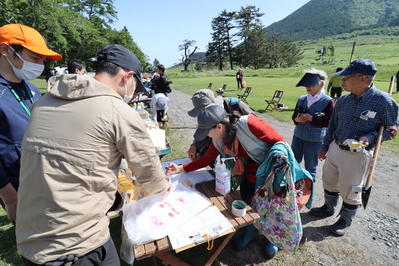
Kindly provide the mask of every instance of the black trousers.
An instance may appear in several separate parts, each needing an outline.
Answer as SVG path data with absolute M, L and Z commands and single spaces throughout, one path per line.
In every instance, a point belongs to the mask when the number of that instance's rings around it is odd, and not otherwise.
M 111 236 L 108 241 L 103 245 L 92 251 L 80 257 L 76 262 L 71 265 L 76 266 L 90 266 L 94 265 L 99 266 L 99 265 L 108 266 L 120 265 L 120 260 L 113 241 Z M 42 264 L 37 264 L 30 261 L 22 256 L 21 255 L 24 265 L 28 266 L 49 265 L 53 264 Z M 54 265 L 61 265 L 56 263 L 60 261 L 53 261 Z M 65 264 L 60 264 L 63 265 Z

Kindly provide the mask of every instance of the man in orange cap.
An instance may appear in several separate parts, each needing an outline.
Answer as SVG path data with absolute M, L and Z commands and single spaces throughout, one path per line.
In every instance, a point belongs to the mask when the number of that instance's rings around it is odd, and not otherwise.
M 24 133 L 27 126 L 30 115 L 30 110 L 32 103 L 40 97 L 40 91 L 32 84 L 26 81 L 35 79 L 41 74 L 44 68 L 44 59 L 49 58 L 56 60 L 60 60 L 62 56 L 48 48 L 41 34 L 33 28 L 19 24 L 8 24 L 0 28 L 0 141 L 0 202 L 6 212 L 9 219 L 14 222 L 16 218 L 17 192 L 19 184 L 19 175 L 21 146 Z

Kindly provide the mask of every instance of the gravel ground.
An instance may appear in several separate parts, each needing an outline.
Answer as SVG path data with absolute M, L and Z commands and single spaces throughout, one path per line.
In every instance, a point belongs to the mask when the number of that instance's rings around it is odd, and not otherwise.
M 301 212 L 304 234 L 299 250 L 295 252 L 280 251 L 274 259 L 267 261 L 261 248 L 264 240 L 261 235 L 244 250 L 237 253 L 229 243 L 216 261 L 222 265 L 352 265 L 399 265 L 399 205 L 397 204 L 399 183 L 398 174 L 399 156 L 397 151 L 391 148 L 383 146 L 380 152 L 374 176 L 373 186 L 367 209 L 360 209 L 357 216 L 346 235 L 338 238 L 329 235 L 329 227 L 337 220 L 337 215 L 325 219 L 317 220 L 309 214 L 305 207 Z M 193 133 L 196 127 L 196 120 L 186 114 L 192 107 L 190 96 L 183 93 L 174 88 L 169 97 L 171 101 L 169 112 L 170 120 L 170 128 L 174 130 L 184 130 L 187 138 L 182 141 L 182 145 L 187 145 L 191 142 Z M 294 125 L 290 123 L 283 123 L 266 114 L 257 114 L 272 125 L 290 144 L 293 133 Z M 321 206 L 324 202 L 322 193 L 321 170 L 323 163 L 320 162 L 315 189 L 315 197 L 314 206 Z M 187 256 L 187 260 L 196 265 L 196 256 L 189 253 L 181 252 L 181 257 Z M 197 251 L 203 253 L 204 248 Z

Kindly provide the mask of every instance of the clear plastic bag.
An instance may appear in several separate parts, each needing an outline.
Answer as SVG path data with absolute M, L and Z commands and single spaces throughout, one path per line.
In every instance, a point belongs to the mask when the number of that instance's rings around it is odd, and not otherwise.
M 123 224 L 130 242 L 139 245 L 165 237 L 172 231 L 199 213 L 212 204 L 212 202 L 197 191 L 178 182 L 173 191 L 160 196 L 149 196 L 134 202 L 126 204 L 123 208 Z M 179 178 L 177 175 L 175 180 Z

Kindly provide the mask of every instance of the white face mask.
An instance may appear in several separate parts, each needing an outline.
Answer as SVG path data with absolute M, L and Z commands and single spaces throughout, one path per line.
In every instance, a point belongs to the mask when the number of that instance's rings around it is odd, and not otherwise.
M 16 53 L 14 49 L 10 46 L 10 47 L 15 53 L 23 62 L 23 65 L 21 69 L 16 68 L 6 56 L 6 58 L 12 67 L 15 75 L 20 79 L 25 80 L 32 80 L 40 76 L 44 69 L 44 65 L 34 63 L 27 61 L 26 61 L 17 53 Z
M 129 103 L 129 102 L 132 98 L 136 88 L 135 87 L 135 82 L 133 80 L 134 77 L 132 75 L 133 89 L 133 90 L 131 94 L 129 95 L 127 95 L 127 88 L 126 83 L 124 86 L 125 90 L 125 94 L 123 98 L 123 100 L 125 103 Z

